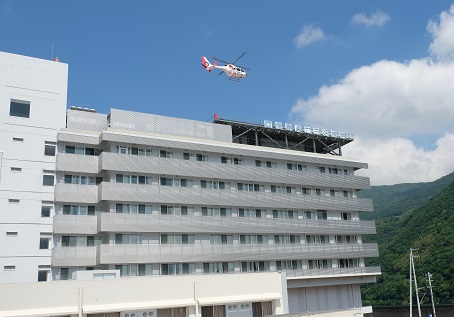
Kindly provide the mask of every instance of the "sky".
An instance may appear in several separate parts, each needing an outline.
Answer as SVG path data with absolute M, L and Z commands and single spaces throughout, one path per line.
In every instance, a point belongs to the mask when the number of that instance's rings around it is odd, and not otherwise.
M 371 178 L 371 185 L 383 185 L 432 181 L 454 171 L 454 1 L 336 0 L 232 1 L 144 1 L 68 1 L 0 0 L 0 51 L 46 59 L 56 59 L 69 65 L 68 106 L 92 107 L 101 113 L 109 113 L 111 108 L 115 108 L 211 122 L 215 113 L 222 118 L 258 124 L 263 120 L 277 121 L 352 133 L 355 140 L 341 149 L 343 156 L 369 163 L 369 168 L 357 173 Z M 201 65 L 201 56 L 232 62 L 243 53 L 247 52 L 236 64 L 249 68 L 247 78 L 238 83 L 215 71 L 208 73 Z

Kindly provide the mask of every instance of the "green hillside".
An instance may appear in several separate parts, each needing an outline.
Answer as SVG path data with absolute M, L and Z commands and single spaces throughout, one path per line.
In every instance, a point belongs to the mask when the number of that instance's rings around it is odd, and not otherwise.
M 410 248 L 418 248 L 419 259 L 415 259 L 415 267 L 418 277 L 418 286 L 423 287 L 427 284 L 423 274 L 430 271 L 433 275 L 434 296 L 436 303 L 454 303 L 454 181 L 438 194 L 430 198 L 425 197 L 435 192 L 454 175 L 450 174 L 435 182 L 415 185 L 407 184 L 388 186 L 399 190 L 393 191 L 382 189 L 388 195 L 378 199 L 384 199 L 393 198 L 398 208 L 389 213 L 384 208 L 382 214 L 395 214 L 395 210 L 404 210 L 399 208 L 408 208 L 401 212 L 400 216 L 383 216 L 376 218 L 377 234 L 369 237 L 365 237 L 367 242 L 377 242 L 379 246 L 380 258 L 367 260 L 367 265 L 381 265 L 382 275 L 377 279 L 377 283 L 366 285 L 362 289 L 364 305 L 380 306 L 391 305 L 407 305 L 409 300 L 408 296 L 409 252 Z M 423 205 L 418 208 L 418 202 L 425 202 Z M 391 202 L 385 202 L 381 205 L 388 205 L 388 209 Z M 399 195 L 407 197 L 399 200 Z M 432 188 L 429 184 L 433 184 L 436 189 Z M 430 299 L 427 294 L 425 300 Z
M 411 209 L 417 208 L 428 202 L 431 197 L 433 197 L 449 186 L 454 180 L 454 172 L 432 182 L 422 183 L 409 183 L 392 185 L 376 186 L 372 186 L 371 189 L 365 190 L 358 192 L 358 197 L 363 198 L 370 198 L 373 200 L 374 208 L 374 213 L 362 213 L 361 218 L 365 220 L 378 219 L 390 216 L 397 216 Z

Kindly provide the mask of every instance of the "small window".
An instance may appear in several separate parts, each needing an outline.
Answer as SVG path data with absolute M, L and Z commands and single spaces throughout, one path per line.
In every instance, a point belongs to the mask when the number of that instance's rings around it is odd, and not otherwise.
M 56 150 L 56 142 L 46 141 L 45 140 L 45 144 L 44 155 L 47 156 L 55 156 Z
M 9 203 L 12 203 L 17 204 L 21 201 L 18 199 L 9 199 L 9 201 L 8 199 Z
M 20 117 L 29 118 L 30 112 L 30 102 L 24 101 L 15 101 L 11 100 L 10 105 L 10 116 Z
M 11 172 L 21 172 L 22 170 L 22 168 L 16 167 L 11 167 Z
M 42 205 L 41 216 L 42 217 L 50 217 L 51 213 L 51 212 L 53 208 L 51 205 Z
M 54 181 L 55 175 L 49 171 L 44 171 L 43 180 L 43 186 L 54 186 Z
M 41 234 L 40 239 L 39 249 L 43 250 L 44 249 L 50 249 L 51 241 L 51 237 L 46 235 L 42 235 Z
M 23 138 L 15 137 L 13 137 L 13 141 L 16 142 L 22 142 L 25 140 Z
M 39 270 L 38 273 L 38 282 L 48 281 L 50 273 L 50 271 L 48 270 Z
M 18 232 L 6 232 L 6 236 L 9 237 L 17 237 L 18 236 Z
M 14 265 L 5 265 L 4 268 L 5 271 L 14 271 L 16 268 L 16 266 Z

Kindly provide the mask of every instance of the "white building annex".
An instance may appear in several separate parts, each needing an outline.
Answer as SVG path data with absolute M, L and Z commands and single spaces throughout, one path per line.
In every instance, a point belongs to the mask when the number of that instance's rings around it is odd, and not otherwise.
M 365 163 L 343 157 L 340 149 L 354 139 L 345 134 L 313 130 L 237 122 L 215 117 L 212 123 L 113 109 L 108 115 L 77 107 L 66 108 L 67 64 L 4 53 L 0 53 L 0 158 L 0 253 L 0 292 L 22 293 L 33 289 L 38 299 L 47 292 L 57 292 L 64 284 L 71 298 L 30 307 L 21 307 L 24 303 L 8 300 L 7 310 L 0 301 L 0 316 L 26 316 L 38 308 L 40 316 L 124 316 L 152 310 L 159 317 L 233 317 L 232 305 L 249 308 L 235 313 L 242 317 L 335 311 L 350 316 L 370 311 L 370 307 L 362 307 L 360 284 L 374 282 L 381 268 L 365 266 L 365 258 L 378 256 L 377 244 L 362 243 L 362 235 L 375 234 L 375 222 L 360 220 L 359 213 L 373 211 L 371 200 L 357 198 L 357 191 L 370 187 L 369 178 L 354 175 L 356 170 L 368 167 Z M 75 289 L 105 293 L 103 305 L 84 304 L 83 295 L 73 304 Z M 81 281 L 79 277 L 86 273 L 101 274 L 115 271 L 121 276 L 112 281 Z M 194 300 L 194 284 L 204 283 L 204 291 L 214 294 L 206 302 Z M 139 304 L 128 295 L 138 284 L 145 288 Z M 188 291 L 173 294 L 161 284 L 178 286 L 182 280 Z M 259 277 L 268 284 L 267 289 L 253 279 Z M 59 303 L 70 302 L 66 310 Z M 45 311 L 50 304 L 54 310 Z

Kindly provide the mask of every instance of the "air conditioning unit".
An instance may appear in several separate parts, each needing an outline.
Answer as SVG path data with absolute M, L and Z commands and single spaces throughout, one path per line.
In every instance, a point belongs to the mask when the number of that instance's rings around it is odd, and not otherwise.
M 120 317 L 137 317 L 139 316 L 137 311 L 125 311 L 120 313 Z
M 146 310 L 141 310 L 137 311 L 137 317 L 157 317 L 157 310 L 155 309 L 148 309 Z

